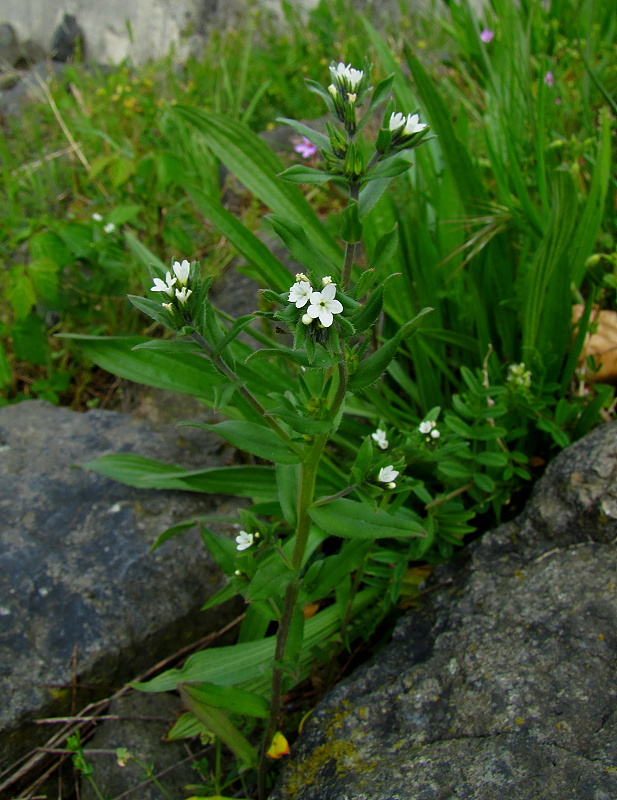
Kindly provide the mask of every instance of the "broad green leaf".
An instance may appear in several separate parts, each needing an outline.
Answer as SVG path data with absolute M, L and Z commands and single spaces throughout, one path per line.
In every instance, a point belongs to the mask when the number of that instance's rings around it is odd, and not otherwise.
M 182 668 L 169 670 L 145 683 L 135 684 L 135 688 L 147 692 L 176 690 L 178 683 L 211 682 L 221 686 L 238 685 L 245 689 L 267 697 L 270 691 L 271 673 L 276 644 L 276 636 L 270 636 L 258 641 L 210 649 L 191 655 Z M 338 610 L 333 606 L 316 614 L 306 622 L 299 670 L 299 680 L 309 674 L 314 662 L 313 648 L 322 645 L 339 630 L 340 623 Z M 372 588 L 359 592 L 353 600 L 351 618 L 376 602 L 380 591 Z
M 373 539 L 387 537 L 424 537 L 426 533 L 422 525 L 406 517 L 389 514 L 381 509 L 373 509 L 365 504 L 344 498 L 322 505 L 309 507 L 309 514 L 314 522 L 329 534 L 347 538 Z
M 207 727 L 189 712 L 184 712 L 178 719 L 165 738 L 168 741 L 176 741 L 181 739 L 198 737 L 203 733 L 210 733 Z
M 239 760 L 251 767 L 256 766 L 258 758 L 257 752 L 244 736 L 237 729 L 223 712 L 201 701 L 197 688 L 189 685 L 180 684 L 178 688 L 182 699 L 189 710 L 218 738 L 231 749 Z
M 57 301 L 58 288 L 59 284 L 58 273 L 60 268 L 58 264 L 49 258 L 42 258 L 31 262 L 28 266 L 28 271 L 37 295 L 48 303 L 53 305 L 54 301 Z
M 363 180 L 367 181 L 389 179 L 398 176 L 410 168 L 412 164 L 410 155 L 405 152 L 378 163 L 373 169 L 364 176 Z
M 283 597 L 286 588 L 297 576 L 297 572 L 289 568 L 278 553 L 272 555 L 265 561 L 261 562 L 257 571 L 246 590 L 245 596 L 248 602 Z
M 300 466 L 276 464 L 275 468 L 278 497 L 283 515 L 288 524 L 293 528 L 295 528 L 297 516 L 297 500 L 300 472 Z
M 181 685 L 182 688 L 189 689 L 193 698 L 200 702 L 233 714 L 237 714 L 266 719 L 269 712 L 269 704 L 263 697 L 234 687 L 222 686 L 211 683 L 200 683 L 192 685 Z
M 277 500 L 274 468 L 266 466 L 236 466 L 219 468 L 215 467 L 201 470 L 185 470 L 179 467 L 134 454 L 109 454 L 82 464 L 82 468 L 90 470 L 128 485 L 138 488 L 169 489 L 241 496 L 263 499 Z
M 345 542 L 339 554 L 328 557 L 311 565 L 304 579 L 302 589 L 302 603 L 308 603 L 325 598 L 340 584 L 345 577 L 361 566 L 373 545 L 373 541 L 357 539 Z
M 8 286 L 6 289 L 6 297 L 10 304 L 17 320 L 24 320 L 29 314 L 31 310 L 36 303 L 36 294 L 32 279 L 26 273 L 24 267 L 10 269 L 8 277 Z
M 204 351 L 196 342 L 189 340 L 172 339 L 168 340 L 160 339 L 154 339 L 136 345 L 133 350 L 146 350 L 155 351 L 173 354 L 191 354 L 191 353 L 204 355 Z
M 133 381 L 158 388 L 168 389 L 200 398 L 212 406 L 214 399 L 213 386 L 226 381 L 207 360 L 191 354 L 184 355 L 165 353 L 147 350 L 134 351 L 133 348 L 149 340 L 144 337 L 101 337 L 73 334 L 64 336 L 75 342 L 88 358 L 108 372 Z
M 228 442 L 239 449 L 276 463 L 287 464 L 299 463 L 302 459 L 302 452 L 291 447 L 272 429 L 248 421 L 228 421 L 215 424 L 184 422 L 180 424 L 199 428 L 216 433 Z

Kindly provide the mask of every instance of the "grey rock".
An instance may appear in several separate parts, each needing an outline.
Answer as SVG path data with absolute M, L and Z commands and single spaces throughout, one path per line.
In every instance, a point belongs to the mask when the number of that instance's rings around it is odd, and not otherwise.
M 138 490 L 74 467 L 106 453 L 133 452 L 190 469 L 221 465 L 233 456 L 228 449 L 222 456 L 217 440 L 197 429 L 160 426 L 111 411 L 94 410 L 82 415 L 38 400 L 0 408 L 0 698 L 0 774 L 24 748 L 28 750 L 49 732 L 25 723 L 35 716 L 67 714 L 74 693 L 65 687 L 77 682 L 101 687 L 98 697 L 110 695 L 117 687 L 186 644 L 222 627 L 234 609 L 199 612 L 205 598 L 220 586 L 223 578 L 209 557 L 196 530 L 171 539 L 153 553 L 149 549 L 156 537 L 171 524 L 202 514 L 236 515 L 237 502 L 195 493 Z M 75 700 L 78 709 L 92 698 L 78 688 Z
M 85 37 L 82 29 L 77 22 L 75 16 L 68 14 L 64 14 L 62 23 L 58 26 L 53 35 L 50 49 L 53 60 L 65 63 L 73 59 L 76 54 L 83 56 L 85 53 Z
M 617 684 L 615 680 L 617 648 L 617 423 L 601 427 L 562 453 L 549 467 L 520 518 L 485 535 L 470 547 L 466 562 L 436 571 L 435 582 L 454 577 L 452 589 L 432 592 L 423 612 L 407 614 L 398 624 L 391 642 L 375 659 L 334 689 L 311 715 L 271 800 L 491 800 L 500 796 L 526 800 L 611 800 L 617 796 Z

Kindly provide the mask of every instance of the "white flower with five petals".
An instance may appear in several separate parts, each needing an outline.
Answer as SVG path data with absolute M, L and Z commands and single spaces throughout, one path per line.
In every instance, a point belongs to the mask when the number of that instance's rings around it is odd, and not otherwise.
M 392 465 L 389 465 L 380 469 L 377 480 L 384 483 L 389 483 L 395 480 L 400 473 L 394 469 Z
M 336 284 L 330 283 L 323 287 L 322 292 L 313 292 L 310 296 L 310 304 L 307 310 L 307 314 L 314 319 L 318 318 L 321 324 L 325 327 L 330 327 L 333 322 L 333 315 L 343 312 L 343 307 L 339 300 L 335 300 L 336 290 Z
M 168 296 L 173 297 L 174 293 L 173 285 L 178 281 L 176 277 L 172 278 L 170 273 L 168 270 L 165 281 L 158 278 L 153 278 L 154 284 L 150 291 L 166 293 Z
M 176 297 L 181 304 L 183 305 L 187 302 L 188 298 L 192 293 L 193 291 L 184 287 L 180 290 L 176 289 L 175 292 Z
M 236 538 L 235 536 L 236 548 L 239 552 L 249 548 L 253 544 L 254 538 L 254 534 L 245 532 L 241 530 Z
M 307 281 L 302 280 L 295 283 L 290 289 L 288 298 L 289 302 L 294 303 L 297 308 L 301 308 L 308 303 L 313 291 L 311 284 Z

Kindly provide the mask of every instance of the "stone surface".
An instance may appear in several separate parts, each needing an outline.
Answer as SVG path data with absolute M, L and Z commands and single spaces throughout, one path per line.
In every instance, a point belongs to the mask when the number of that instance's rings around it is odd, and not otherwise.
M 195 530 L 171 539 L 152 554 L 149 545 L 170 525 L 199 514 L 235 515 L 237 503 L 200 494 L 138 490 L 74 467 L 106 453 L 134 452 L 191 469 L 220 465 L 233 457 L 233 450 L 221 451 L 219 441 L 197 429 L 158 425 L 114 412 L 98 410 L 80 414 L 36 400 L 0 408 L 0 697 L 0 773 L 24 747 L 32 748 L 36 729 L 23 723 L 34 715 L 66 713 L 73 692 L 62 688 L 77 678 L 81 684 L 100 684 L 103 697 L 183 645 L 219 628 L 227 620 L 218 609 L 205 613 L 198 611 L 204 600 L 221 584 L 221 578 Z M 76 711 L 91 698 L 77 691 Z
M 433 581 L 454 580 L 451 590 L 436 590 L 422 612 L 406 615 L 397 626 L 392 642 L 370 663 L 332 691 L 310 717 L 271 800 L 491 800 L 500 796 L 523 800 L 613 800 L 617 795 L 617 695 L 616 668 L 617 646 L 617 423 L 604 426 L 560 454 L 537 485 L 527 508 L 519 518 L 487 534 L 470 547 L 467 562 L 437 571 Z

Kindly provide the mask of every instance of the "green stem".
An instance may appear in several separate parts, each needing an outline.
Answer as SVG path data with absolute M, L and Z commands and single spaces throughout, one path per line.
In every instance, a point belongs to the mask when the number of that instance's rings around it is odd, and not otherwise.
M 297 578 L 286 587 L 283 609 L 278 627 L 273 670 L 270 712 L 261 747 L 258 775 L 258 792 L 259 800 L 266 800 L 267 751 L 277 730 L 281 706 L 283 673 L 282 662 L 284 658 L 290 629 L 299 594 L 300 580 Z M 300 470 L 297 510 L 296 538 L 292 559 L 292 566 L 299 574 L 306 549 L 311 523 L 309 509 L 313 501 L 318 467 L 327 439 L 327 433 L 316 437 Z
M 217 370 L 225 377 L 232 382 L 239 384 L 238 390 L 251 406 L 271 429 L 298 455 L 303 455 L 304 450 L 294 442 L 246 387 L 244 384 L 240 383 L 238 377 L 227 365 L 222 358 L 214 359 L 212 356 L 213 352 L 208 342 L 198 332 L 194 331 L 192 337 L 204 350 Z
M 347 290 L 351 277 L 351 273 L 356 245 L 351 243 L 346 243 L 344 262 L 341 278 L 341 288 L 343 292 Z M 358 201 L 360 186 L 357 182 L 350 182 L 350 202 Z

